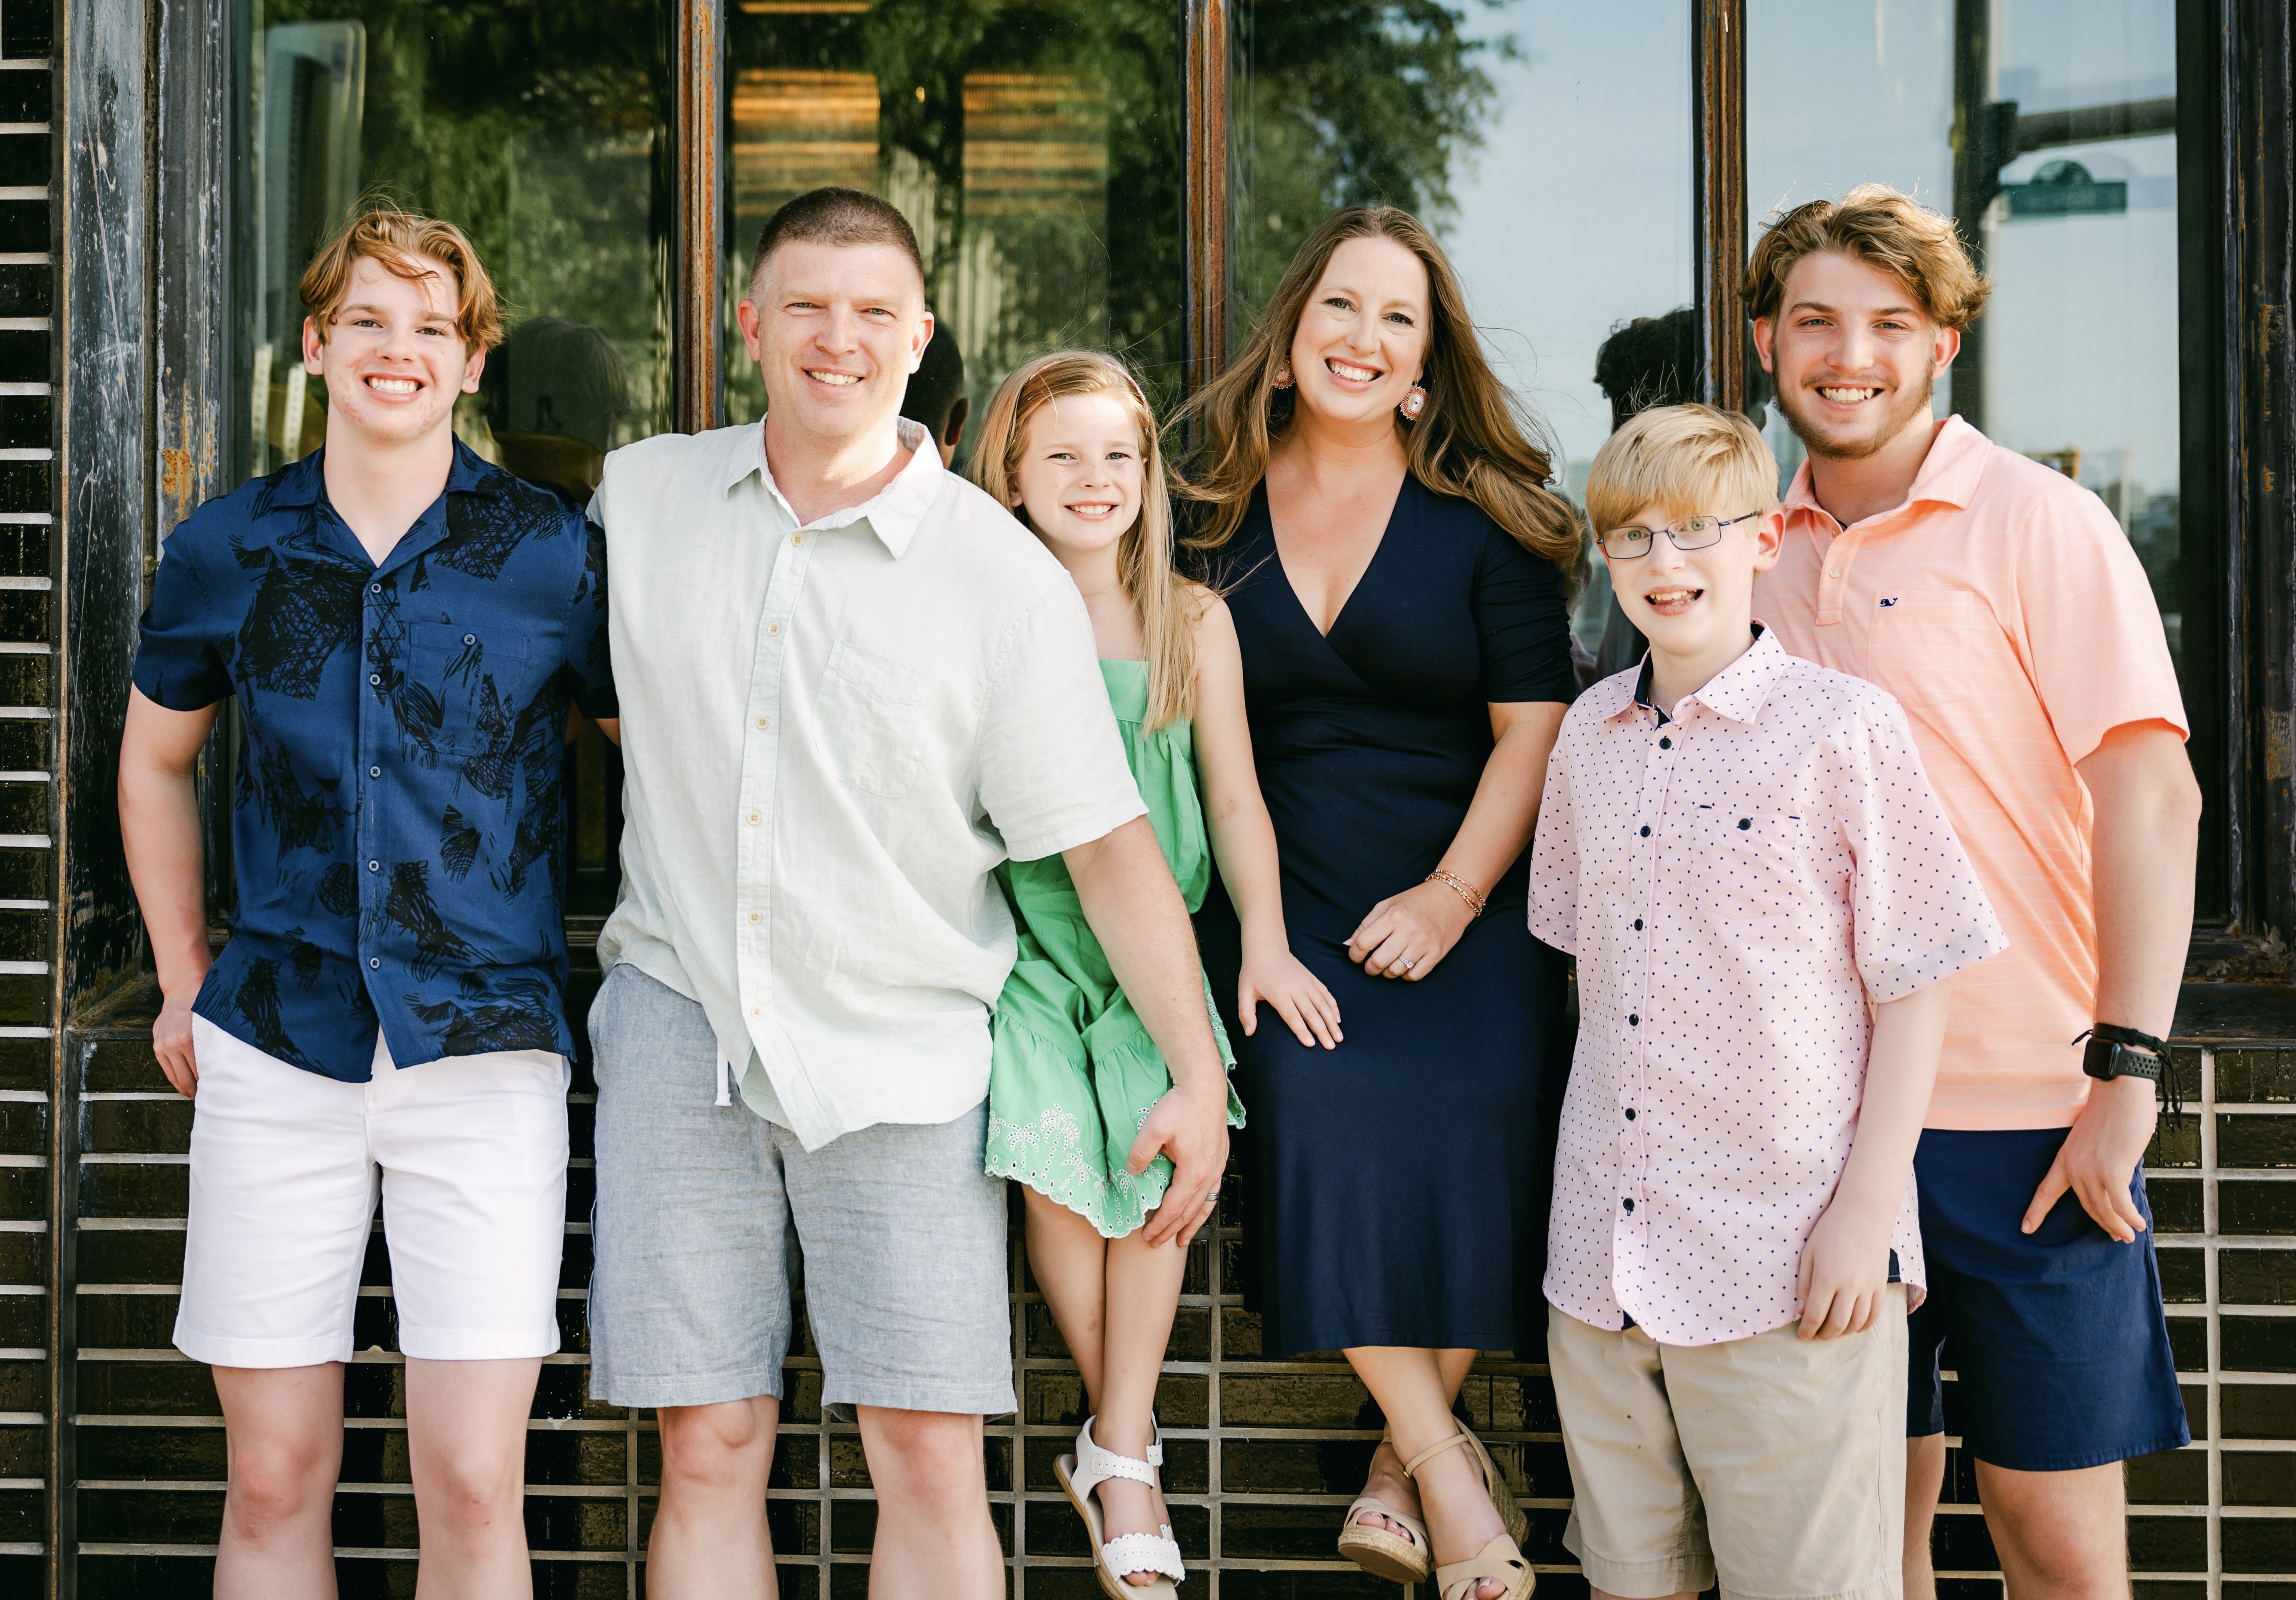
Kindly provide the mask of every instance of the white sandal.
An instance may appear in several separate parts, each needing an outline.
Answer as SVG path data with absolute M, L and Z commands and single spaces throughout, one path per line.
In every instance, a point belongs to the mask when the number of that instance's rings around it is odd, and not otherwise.
M 1092 1437 L 1093 1419 L 1088 1417 L 1076 1438 L 1076 1454 L 1057 1458 L 1054 1474 L 1087 1528 L 1096 1555 L 1095 1571 L 1105 1594 L 1114 1600 L 1151 1597 L 1154 1600 L 1177 1600 L 1176 1582 L 1185 1578 L 1181 1553 L 1168 1524 L 1161 1524 L 1161 1534 L 1129 1533 L 1106 1541 L 1103 1513 L 1093 1492 L 1103 1481 L 1121 1478 L 1156 1489 L 1162 1452 L 1160 1435 L 1152 1420 L 1152 1441 L 1144 1459 L 1122 1456 L 1099 1447 Z M 1128 1574 L 1144 1571 L 1159 1573 L 1157 1582 L 1136 1587 L 1123 1581 Z

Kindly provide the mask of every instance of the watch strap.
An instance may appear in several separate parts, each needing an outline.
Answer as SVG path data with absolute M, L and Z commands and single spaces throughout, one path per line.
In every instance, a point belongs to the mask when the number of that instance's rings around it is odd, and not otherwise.
M 2136 1030 L 2100 1022 L 2076 1038 L 2073 1044 L 2087 1043 L 2082 1069 L 2090 1077 L 2106 1081 L 2121 1076 L 2138 1076 L 2155 1082 L 2175 1125 L 2181 1126 L 2184 1109 L 2169 1046 L 2164 1040 Z

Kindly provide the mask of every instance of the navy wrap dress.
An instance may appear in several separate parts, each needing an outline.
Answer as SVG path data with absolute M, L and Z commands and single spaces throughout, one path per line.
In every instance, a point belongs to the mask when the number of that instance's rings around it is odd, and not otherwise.
M 1262 1314 L 1265 1349 L 1274 1358 L 1363 1345 L 1544 1350 L 1543 1268 L 1555 1122 L 1570 1056 L 1563 956 L 1530 938 L 1525 922 L 1529 849 L 1489 890 L 1488 908 L 1439 964 L 1417 982 L 1365 976 L 1346 954 L 1346 940 L 1377 902 L 1421 882 L 1438 865 L 1463 823 L 1493 745 L 1488 702 L 1570 701 L 1575 694 L 1564 575 L 1527 551 L 1474 505 L 1406 480 L 1381 545 L 1326 638 L 1297 598 L 1277 554 L 1263 484 L 1235 537 L 1210 561 L 1237 627 L 1258 777 L 1279 841 L 1284 910 L 1292 948 L 1338 998 L 1345 1038 L 1336 1050 L 1305 1046 L 1264 1004 L 1254 1036 L 1230 1026 L 1252 1127 L 1237 1139 L 1245 1167 L 1245 1293 Z M 1241 939 L 1225 888 L 1215 888 L 1198 925 L 1221 1004 L 1232 1006 Z

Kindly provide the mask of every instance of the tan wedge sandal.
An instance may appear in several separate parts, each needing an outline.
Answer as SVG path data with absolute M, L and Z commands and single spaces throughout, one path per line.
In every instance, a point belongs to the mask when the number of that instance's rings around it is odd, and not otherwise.
M 1505 1530 L 1467 1561 L 1439 1565 L 1433 1573 L 1439 1600 L 1471 1600 L 1476 1585 L 1488 1579 L 1508 1585 L 1499 1600 L 1526 1600 L 1535 1588 L 1535 1575 L 1520 1551 L 1520 1542 L 1527 1531 L 1527 1517 L 1516 1503 L 1510 1488 L 1477 1436 L 1463 1424 L 1453 1436 L 1415 1455 L 1401 1469 L 1410 1478 L 1429 1460 L 1454 1448 L 1472 1448 L 1478 1459 L 1492 1505 Z
M 1348 1509 L 1338 1543 L 1339 1552 L 1359 1567 L 1386 1582 L 1417 1585 L 1426 1583 L 1432 1571 L 1431 1540 L 1423 1522 L 1400 1512 L 1375 1496 L 1367 1493 L 1357 1497 Z M 1363 1526 L 1357 1520 L 1368 1511 L 1406 1530 L 1402 1536 L 1384 1529 Z M 1391 1444 L 1391 1440 L 1383 1432 L 1382 1444 Z

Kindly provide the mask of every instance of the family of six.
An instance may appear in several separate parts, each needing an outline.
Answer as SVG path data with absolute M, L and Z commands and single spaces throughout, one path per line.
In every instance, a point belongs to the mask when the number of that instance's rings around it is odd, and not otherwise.
M 570 702 L 624 746 L 622 895 L 598 940 L 589 1395 L 658 1415 L 662 1481 L 646 1576 L 656 1597 L 774 1593 L 765 1502 L 800 1277 L 826 1409 L 857 1424 L 877 1499 L 873 1594 L 1002 1594 L 981 1419 L 1013 1410 L 1004 1180 L 1021 1181 L 1029 1265 L 1084 1383 L 1085 1424 L 1056 1467 L 1111 1596 L 1171 1594 L 1185 1572 L 1162 1497 L 1154 1397 L 1190 1241 L 1216 1211 L 1233 1130 L 1245 1150 L 1246 1280 L 1270 1357 L 1342 1350 L 1387 1425 L 1339 1548 L 1365 1571 L 1464 1600 L 1527 1596 L 1524 1513 L 1456 1407 L 1477 1350 L 1546 1351 L 1576 1497 L 1566 1540 L 1598 1595 L 1920 1596 L 1944 1465 L 1939 1352 L 1949 1339 L 1980 1493 L 2015 1597 L 2125 1594 L 2119 1461 L 2186 1443 L 2140 1176 L 2189 920 L 2199 798 L 2161 621 L 2128 540 L 2096 497 L 1931 407 L 1984 290 L 1944 219 L 1873 185 L 1777 218 L 1747 270 L 1757 346 L 1809 459 L 1780 504 L 1775 461 L 1743 418 L 1682 405 L 1629 418 L 1591 464 L 1587 513 L 1644 661 L 1578 694 L 1567 613 L 1582 537 L 1528 421 L 1486 362 L 1440 244 L 1401 211 L 1354 208 L 1310 234 L 1234 364 L 1188 404 L 1189 455 L 1168 472 L 1149 403 L 1117 358 L 1058 351 L 1004 381 L 960 480 L 939 435 L 898 414 L 934 337 L 916 240 L 897 209 L 851 189 L 801 195 L 765 226 L 738 318 L 769 399 L 763 424 L 646 439 L 610 455 L 586 507 L 485 462 L 450 426 L 501 330 L 485 270 L 451 225 L 389 211 L 351 224 L 306 275 L 305 368 L 327 385 L 326 447 L 201 508 L 166 541 L 136 662 L 119 776 L 124 833 L 165 997 L 155 1053 L 196 1109 L 177 1347 L 214 1368 L 231 1448 L 217 1594 L 330 1596 L 343 1391 L 375 1200 L 383 1207 L 426 1595 L 527 1594 L 523 1443 L 541 1358 L 558 1349 L 567 1155 L 562 750 Z M 210 961 L 196 775 L 222 701 L 239 701 L 233 937 Z

